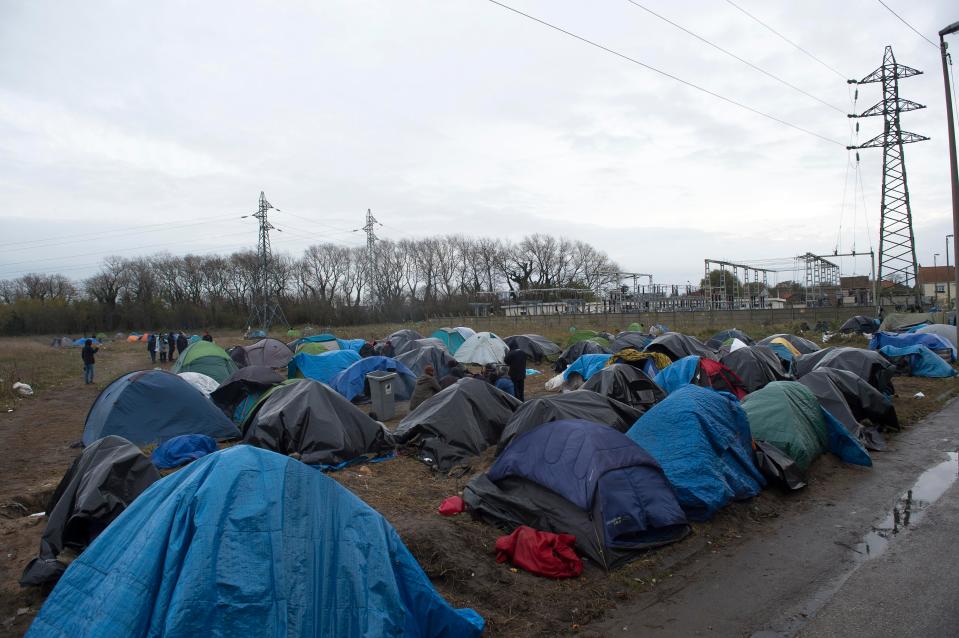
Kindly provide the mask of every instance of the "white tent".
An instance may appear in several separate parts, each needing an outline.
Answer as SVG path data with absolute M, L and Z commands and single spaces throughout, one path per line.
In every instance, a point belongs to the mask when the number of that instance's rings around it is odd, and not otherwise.
M 505 356 L 509 349 L 505 342 L 493 333 L 487 332 L 480 332 L 468 338 L 456 351 L 454 358 L 461 363 L 469 363 L 481 365 L 502 363 Z
M 208 397 L 215 390 L 219 387 L 219 383 L 210 376 L 200 373 L 187 371 L 178 373 L 178 375 L 198 390 Z

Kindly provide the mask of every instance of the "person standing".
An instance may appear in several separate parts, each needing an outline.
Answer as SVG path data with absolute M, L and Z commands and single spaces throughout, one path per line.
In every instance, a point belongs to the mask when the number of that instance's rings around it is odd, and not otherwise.
M 204 333 L 202 337 L 202 340 L 209 342 L 213 342 L 213 338 L 211 334 L 207 331 L 204 331 Z
M 176 347 L 180 357 L 184 351 L 189 345 L 189 341 L 182 330 L 178 335 L 176 341 Z
M 157 350 L 159 354 L 160 363 L 165 363 L 167 359 L 167 349 L 168 345 L 165 333 L 162 333 L 157 336 Z
M 504 363 L 509 367 L 509 377 L 513 384 L 515 392 L 514 396 L 522 401 L 525 401 L 525 384 L 527 361 L 527 354 L 522 350 L 514 346 L 509 350 L 504 359 Z
M 409 409 L 411 411 L 415 410 L 419 405 L 442 390 L 442 389 L 435 377 L 435 371 L 432 365 L 427 365 L 424 369 L 424 373 L 418 377 L 410 400 Z
M 174 332 L 169 333 L 167 338 L 168 350 L 169 361 L 171 362 L 175 361 L 176 345 L 176 336 Z
M 86 339 L 83 347 L 81 351 L 81 357 L 83 362 L 84 378 L 85 384 L 92 384 L 94 379 L 95 354 L 98 352 L 98 348 L 94 348 L 92 339 Z
M 147 339 L 147 349 L 149 353 L 151 359 L 151 363 L 156 363 L 156 345 L 157 337 L 155 333 L 151 333 Z

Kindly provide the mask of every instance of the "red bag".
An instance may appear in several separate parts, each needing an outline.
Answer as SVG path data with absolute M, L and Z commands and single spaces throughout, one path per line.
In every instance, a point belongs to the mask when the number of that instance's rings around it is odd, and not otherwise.
M 445 498 L 439 507 L 439 513 L 444 516 L 452 516 L 460 513 L 465 510 L 465 503 L 460 496 L 452 496 Z
M 568 534 L 556 534 L 536 530 L 527 526 L 520 526 L 512 534 L 498 538 L 496 542 L 497 562 L 509 562 L 513 565 L 535 574 L 551 578 L 565 578 L 579 576 L 584 568 L 582 562 L 574 550 L 575 536 Z

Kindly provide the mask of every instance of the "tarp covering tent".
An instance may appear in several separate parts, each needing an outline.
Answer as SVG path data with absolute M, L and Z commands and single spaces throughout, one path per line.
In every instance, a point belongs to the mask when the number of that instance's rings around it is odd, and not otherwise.
M 545 424 L 566 419 L 577 419 L 607 425 L 623 432 L 629 429 L 643 413 L 643 411 L 589 390 L 581 389 L 556 396 L 535 398 L 525 402 L 518 408 L 503 430 L 497 449 L 498 454 L 504 450 L 514 438 L 528 431 Z
M 843 424 L 849 432 L 861 440 L 868 449 L 885 449 L 885 444 L 875 427 L 901 429 L 893 402 L 854 373 L 848 371 L 829 368 L 819 368 L 803 376 L 799 382 L 811 390 L 818 400 L 821 406 Z M 874 427 L 868 428 L 860 421 L 869 420 Z
M 897 332 L 904 331 L 910 328 L 927 324 L 932 324 L 936 322 L 930 313 L 891 313 L 884 317 L 878 329 L 887 332 Z
M 477 333 L 472 328 L 460 326 L 452 328 L 448 327 L 440 328 L 432 333 L 431 337 L 441 340 L 444 344 L 447 350 L 452 354 L 470 337 Z
M 734 328 L 718 332 L 711 337 L 709 341 L 716 342 L 720 345 L 732 339 L 737 339 L 748 345 L 753 345 L 755 342 L 750 336 L 741 330 Z
M 607 354 L 586 354 L 578 358 L 568 367 L 564 370 L 563 374 L 565 379 L 570 379 L 571 375 L 578 375 L 583 381 L 587 380 L 596 372 L 604 368 L 612 355 Z
M 404 347 L 407 342 L 416 340 L 423 339 L 423 335 L 416 331 L 411 329 L 401 329 L 390 334 L 385 341 L 390 341 L 395 353 L 404 351 Z
M 690 531 L 686 519 L 662 470 L 650 454 L 611 427 L 581 420 L 562 420 L 530 431 L 516 438 L 487 472 L 476 477 L 465 488 L 463 498 L 473 514 L 509 531 L 523 524 L 544 531 L 574 534 L 576 550 L 609 571 L 640 556 L 642 551 L 681 539 Z
M 74 636 L 125 638 L 132 636 L 288 636 L 292 638 L 384 636 L 479 638 L 485 622 L 472 609 L 453 610 L 437 592 L 388 521 L 331 478 L 291 458 L 248 446 L 237 446 L 206 457 L 163 479 L 146 492 L 76 560 L 47 600 L 27 634 L 33 637 Z
M 924 333 L 897 333 L 875 332 L 869 342 L 869 349 L 880 350 L 885 346 L 892 346 L 896 348 L 903 348 L 918 345 L 924 346 L 947 361 L 956 361 L 956 350 L 949 340 L 936 334 Z
M 153 451 L 150 458 L 154 465 L 160 469 L 169 469 L 179 467 L 216 451 L 218 447 L 215 440 L 205 435 L 191 434 L 174 437 L 164 442 Z
M 592 391 L 639 409 L 645 410 L 664 398 L 666 394 L 647 374 L 638 368 L 624 363 L 617 363 L 605 367 L 591 376 L 591 377 L 580 389 Z
M 791 380 L 792 376 L 784 371 L 780 359 L 776 353 L 767 346 L 754 345 L 740 348 L 723 355 L 720 361 L 736 374 L 742 381 L 747 393 L 757 390 L 772 381 L 783 380 Z
M 892 380 L 895 370 L 894 366 L 878 352 L 859 348 L 845 347 L 838 347 L 826 349 L 813 353 L 800 356 L 793 361 L 791 372 L 797 379 L 817 368 L 826 367 L 843 370 L 847 370 L 856 374 L 882 393 L 890 396 L 894 394 Z
M 211 342 L 200 340 L 187 347 L 171 368 L 172 373 L 187 372 L 198 372 L 211 377 L 221 383 L 237 370 L 238 366 L 222 348 Z
M 336 339 L 322 341 L 304 341 L 295 347 L 295 354 L 303 353 L 307 354 L 316 355 L 322 354 L 327 352 L 340 350 L 339 344 Z
M 271 338 L 267 338 L 259 341 L 254 344 L 243 347 L 247 355 L 248 365 L 260 365 L 272 368 L 282 368 L 287 366 L 293 357 L 294 353 L 284 342 Z
M 871 334 L 878 330 L 879 324 L 879 320 L 862 315 L 857 315 L 845 321 L 838 331 L 845 334 L 855 333 L 862 334 Z
M 241 345 L 236 345 L 225 350 L 240 369 L 249 365 L 249 361 L 246 349 Z
M 766 482 L 754 462 L 749 424 L 739 402 L 726 395 L 692 384 L 679 389 L 645 413 L 627 432 L 627 436 L 648 452 L 661 465 L 687 516 L 693 520 L 706 520 L 731 501 L 757 496 Z
M 686 385 L 691 384 L 731 393 L 739 400 L 747 394 L 743 383 L 736 374 L 723 364 L 712 359 L 691 355 L 678 360 L 659 372 L 654 379 L 655 383 L 660 386 L 668 395 Z
M 509 348 L 502 339 L 490 332 L 480 332 L 468 338 L 457 350 L 454 355 L 457 361 L 468 364 L 476 364 L 481 365 L 502 363 Z
M 959 340 L 957 340 L 957 327 L 953 325 L 943 324 L 931 324 L 918 328 L 915 332 L 918 334 L 934 334 L 943 338 L 950 342 L 954 348 L 959 348 Z
M 601 345 L 608 346 L 608 339 L 604 338 L 603 334 L 592 330 L 576 330 L 572 332 L 567 340 L 567 345 L 572 345 L 587 340 L 592 340 Z
M 308 378 L 327 383 L 337 374 L 363 358 L 357 352 L 350 350 L 336 350 L 324 352 L 320 354 L 309 354 L 303 351 L 293 356 L 288 366 L 288 378 Z
M 312 465 L 335 466 L 362 457 L 374 457 L 392 451 L 395 447 L 391 436 L 382 425 L 354 406 L 345 398 L 325 384 L 310 379 L 277 388 L 261 406 L 244 431 L 244 442 L 283 454 L 296 453 L 304 463 Z
M 47 523 L 41 537 L 39 555 L 28 564 L 20 580 L 22 585 L 36 585 L 55 582 L 67 567 L 56 558 L 67 547 L 77 553 L 81 552 L 147 488 L 160 478 L 159 472 L 134 444 L 119 436 L 107 436 L 91 444 L 76 458 L 59 483 L 46 507 Z
M 443 340 L 431 337 L 407 341 L 400 348 L 394 348 L 394 356 L 415 350 L 420 348 L 429 347 L 434 347 L 449 351 L 449 350 L 446 344 Z
M 237 371 L 226 380 L 210 395 L 210 399 L 237 423 L 241 423 L 258 398 L 268 388 L 283 382 L 283 377 L 272 369 L 262 366 L 248 366 Z
M 887 345 L 879 349 L 880 353 L 898 367 L 901 362 L 905 363 L 905 368 L 910 376 L 922 377 L 943 378 L 951 377 L 956 375 L 956 370 L 938 355 L 924 345 L 916 345 L 901 347 Z
M 631 348 L 626 348 L 613 354 L 607 364 L 609 366 L 619 363 L 624 363 L 641 369 L 652 378 L 660 371 L 672 364 L 672 360 L 666 355 L 659 352 L 641 352 Z
M 645 348 L 645 352 L 658 352 L 664 354 L 674 361 L 690 355 L 705 357 L 715 357 L 716 353 L 696 338 L 679 333 L 669 332 L 653 339 Z
M 299 351 L 300 346 L 309 343 L 313 343 L 328 344 L 327 351 L 339 349 L 336 336 L 328 333 L 322 333 L 320 334 L 308 335 L 295 339 L 286 345 L 295 352 Z
M 770 442 L 794 460 L 802 471 L 806 471 L 817 456 L 828 450 L 836 454 L 844 461 L 861 465 L 871 465 L 871 459 L 862 445 L 841 423 L 822 408 L 815 394 L 801 382 L 787 381 L 776 381 L 747 396 L 742 403 L 754 439 Z
M 565 350 L 561 354 L 554 365 L 555 372 L 562 372 L 580 357 L 586 354 L 610 354 L 609 350 L 603 346 L 593 341 L 585 340 L 587 341 L 581 341 L 570 346 Z
M 402 420 L 394 431 L 394 437 L 399 444 L 419 446 L 419 458 L 425 463 L 441 471 L 445 472 L 466 458 L 480 454 L 489 446 L 498 443 L 503 430 L 515 411 L 522 403 L 517 399 L 483 380 L 465 377 L 426 400 Z
M 617 334 L 610 342 L 608 349 L 612 352 L 616 352 L 628 348 L 632 348 L 641 351 L 652 341 L 652 337 L 637 331 L 625 331 Z
M 812 353 L 820 350 L 819 346 L 813 342 L 800 336 L 782 333 L 771 335 L 757 342 L 758 345 L 768 345 L 776 343 L 785 343 L 792 347 L 790 349 L 799 355 Z
M 405 365 L 415 376 L 423 375 L 426 366 L 432 366 L 434 370 L 434 375 L 438 380 L 449 374 L 450 369 L 458 364 L 447 349 L 434 346 L 427 346 L 408 351 L 393 358 Z
M 240 434 L 235 425 L 204 395 L 179 376 L 162 370 L 145 370 L 128 373 L 111 382 L 100 394 L 92 405 L 87 416 L 82 437 L 83 445 L 90 445 L 96 440 L 109 435 L 121 436 L 137 445 L 157 444 L 180 434 L 205 434 L 216 439 L 238 438 Z
M 416 377 L 404 364 L 392 358 L 380 356 L 370 356 L 359 360 L 337 374 L 330 380 L 329 385 L 349 401 L 368 398 L 368 387 L 366 379 L 367 374 L 374 371 L 383 371 L 396 372 L 398 376 L 393 388 L 395 398 L 400 401 L 409 400 L 415 387 Z
M 197 372 L 181 372 L 177 374 L 206 396 L 209 397 L 211 393 L 217 389 L 220 385 L 218 381 L 204 374 Z
M 524 334 L 505 337 L 504 342 L 511 348 L 517 348 L 525 352 L 528 358 L 536 363 L 540 363 L 545 359 L 561 354 L 562 350 L 558 345 L 545 337 L 537 334 Z

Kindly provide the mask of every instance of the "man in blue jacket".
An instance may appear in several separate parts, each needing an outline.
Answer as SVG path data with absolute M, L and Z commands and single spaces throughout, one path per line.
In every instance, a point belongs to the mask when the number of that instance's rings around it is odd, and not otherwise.
M 92 384 L 94 379 L 95 352 L 98 352 L 98 348 L 93 348 L 93 343 L 91 339 L 86 339 L 83 347 L 81 351 L 81 357 L 83 362 L 84 378 L 85 384 Z

